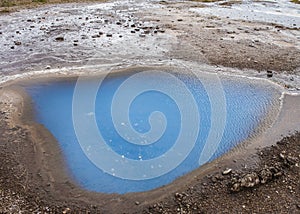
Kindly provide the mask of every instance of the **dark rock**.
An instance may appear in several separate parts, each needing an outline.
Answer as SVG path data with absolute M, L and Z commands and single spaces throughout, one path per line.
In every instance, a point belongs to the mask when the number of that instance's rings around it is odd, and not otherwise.
M 110 33 L 107 33 L 106 35 L 107 37 L 111 37 L 114 36 Z
M 20 41 L 14 41 L 14 44 L 18 46 L 22 44 Z
M 180 18 L 181 19 L 177 19 L 178 22 L 180 22 L 184 20 Z
M 55 38 L 56 41 L 61 41 L 59 42 L 64 41 L 64 37 L 60 36 Z
M 101 36 L 98 34 L 90 36 L 93 38 L 99 38 Z
M 267 77 L 270 78 L 273 76 L 273 71 L 269 70 L 267 70 Z

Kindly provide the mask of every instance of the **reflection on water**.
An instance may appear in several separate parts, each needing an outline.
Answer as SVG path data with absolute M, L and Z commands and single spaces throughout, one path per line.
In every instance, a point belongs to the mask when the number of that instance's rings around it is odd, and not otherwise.
M 176 75 L 186 86 L 194 98 L 200 115 L 199 128 L 195 144 L 188 156 L 173 170 L 156 178 L 141 180 L 134 180 L 124 179 L 114 176 L 114 173 L 106 173 L 97 167 L 87 157 L 83 151 L 76 137 L 72 117 L 72 107 L 73 95 L 76 83 L 75 81 L 59 81 L 47 83 L 36 83 L 26 87 L 33 100 L 37 115 L 36 120 L 46 126 L 59 142 L 71 174 L 82 187 L 93 191 L 110 193 L 115 192 L 120 193 L 146 191 L 168 184 L 177 178 L 199 167 L 199 157 L 207 140 L 209 131 L 213 130 L 211 112 L 211 100 L 219 98 L 207 93 L 206 88 L 199 79 L 180 75 Z M 159 111 L 163 114 L 167 122 L 163 134 L 154 143 L 136 144 L 132 143 L 130 139 L 126 137 L 126 133 L 118 133 L 114 123 L 111 107 L 116 91 L 125 80 L 133 74 L 106 76 L 99 89 L 95 99 L 95 112 L 87 112 L 86 117 L 95 116 L 98 129 L 107 145 L 117 154 L 121 157 L 137 161 L 146 161 L 161 157 L 174 146 L 174 143 L 180 134 L 183 119 L 177 101 L 172 99 L 168 94 L 153 90 L 146 91 L 135 97 L 129 107 L 129 118 L 130 124 L 119 122 L 123 126 L 131 125 L 133 129 L 139 133 L 146 133 L 152 128 L 148 120 L 151 113 Z M 269 111 L 269 107 L 273 105 L 273 101 L 278 98 L 274 89 L 270 86 L 254 83 L 239 81 L 231 79 L 221 79 L 226 101 L 226 123 L 224 132 L 217 150 L 209 160 L 212 160 L 227 152 L 239 143 L 251 136 L 260 123 L 266 118 Z M 138 85 L 145 84 L 149 81 L 159 80 L 160 76 L 151 76 L 144 78 L 145 83 L 138 81 Z M 157 81 L 158 86 L 168 86 L 162 81 Z M 88 91 L 91 84 L 87 83 L 83 86 Z M 186 109 L 191 105 L 188 101 L 184 101 Z M 119 104 L 116 110 L 121 109 L 126 107 Z M 129 90 L 135 90 L 134 81 Z M 187 144 L 191 139 L 185 138 Z M 84 132 L 89 132 L 88 126 Z M 106 163 L 110 165 L 119 163 Z M 211 82 L 211 87 L 216 83 Z M 180 90 L 173 93 L 181 93 Z

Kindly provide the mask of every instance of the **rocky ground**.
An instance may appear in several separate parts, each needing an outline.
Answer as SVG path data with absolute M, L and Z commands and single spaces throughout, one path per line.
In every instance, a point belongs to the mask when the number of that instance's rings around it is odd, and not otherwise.
M 206 68 L 214 71 L 269 79 L 283 86 L 289 91 L 297 92 L 300 88 L 300 66 L 299 19 L 291 19 L 287 21 L 281 16 L 271 22 L 219 16 L 217 11 L 215 15 L 204 13 L 201 9 L 225 8 L 230 9 L 236 5 L 234 1 L 209 4 L 193 1 L 114 1 L 99 5 L 73 4 L 55 6 L 47 6 L 29 11 L 23 10 L 19 12 L 1 16 L 0 23 L 0 82 L 3 83 L 31 71 L 60 72 L 61 67 L 80 66 L 88 66 L 96 64 L 104 64 L 108 67 L 134 65 L 179 65 Z M 161 189 L 148 196 L 120 195 L 82 197 L 83 192 L 79 191 L 69 182 L 58 182 L 44 171 L 42 165 L 50 160 L 52 156 L 39 148 L 41 141 L 37 142 L 28 124 L 24 126 L 24 112 L 22 99 L 11 92 L 7 93 L 1 86 L 0 118 L 0 213 L 71 213 L 75 212 L 106 213 L 261 213 L 300 213 L 299 201 L 300 187 L 299 182 L 300 136 L 299 132 L 284 138 L 274 146 L 257 151 L 260 160 L 252 167 L 245 167 L 245 163 L 235 163 L 240 167 L 229 169 L 219 169 L 186 185 L 167 187 Z M 289 6 L 288 11 L 298 10 L 292 6 Z

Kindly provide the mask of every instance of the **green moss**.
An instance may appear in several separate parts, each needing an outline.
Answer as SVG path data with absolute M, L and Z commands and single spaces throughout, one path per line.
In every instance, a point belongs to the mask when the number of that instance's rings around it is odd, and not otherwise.
M 300 4 L 300 0 L 291 0 L 291 2 L 298 4 Z
M 46 3 L 48 1 L 46 0 L 32 0 L 32 2 L 42 3 Z

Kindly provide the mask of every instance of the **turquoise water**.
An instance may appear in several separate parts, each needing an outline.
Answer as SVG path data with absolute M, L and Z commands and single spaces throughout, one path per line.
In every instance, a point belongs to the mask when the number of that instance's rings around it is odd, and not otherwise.
M 32 98 L 36 112 L 36 120 L 50 130 L 59 143 L 64 155 L 70 174 L 81 187 L 92 191 L 110 193 L 121 193 L 147 191 L 170 183 L 177 178 L 199 167 L 199 159 L 211 130 L 217 130 L 212 125 L 212 99 L 219 100 L 219 97 L 212 98 L 213 94 L 209 94 L 203 82 L 196 78 L 180 75 L 175 76 L 184 83 L 193 97 L 200 115 L 199 128 L 190 131 L 197 134 L 195 143 L 186 157 L 173 169 L 164 174 L 146 179 L 128 179 L 102 169 L 87 156 L 75 133 L 72 113 L 76 81 L 56 81 L 48 83 L 36 83 L 25 87 Z M 116 130 L 111 106 L 117 89 L 134 73 L 119 75 L 107 76 L 103 81 L 95 97 L 95 110 L 91 115 L 95 116 L 98 130 L 101 134 L 107 146 L 118 155 L 131 160 L 146 161 L 161 157 L 173 146 L 179 136 L 183 118 L 177 101 L 172 99 L 168 94 L 155 90 L 144 91 L 134 98 L 129 107 L 129 118 L 132 128 L 139 133 L 146 133 L 152 129 L 148 119 L 152 112 L 162 112 L 167 123 L 163 133 L 152 143 L 139 144 L 133 143 Z M 223 136 L 220 132 L 221 137 L 217 149 L 208 160 L 212 160 L 227 152 L 239 143 L 249 137 L 268 113 L 268 109 L 274 98 L 274 92 L 272 88 L 257 84 L 228 79 L 221 79 L 222 87 L 225 97 L 226 118 Z M 144 84 L 148 81 L 155 80 L 157 87 L 169 85 L 157 80 L 161 77 L 150 75 L 142 80 L 146 82 L 139 81 L 137 85 Z M 81 87 L 88 91 L 95 79 L 85 81 Z M 126 107 L 117 102 L 116 111 L 121 110 Z M 190 109 L 191 103 L 184 100 L 184 108 Z M 127 177 L 133 176 L 134 171 L 127 170 Z M 131 84 L 128 91 L 136 90 Z M 223 115 L 217 115 L 216 118 L 224 118 Z M 105 164 L 119 164 L 106 161 Z M 191 139 L 187 137 L 187 144 Z M 82 103 L 86 102 L 83 97 Z M 88 133 L 89 129 L 83 131 Z

